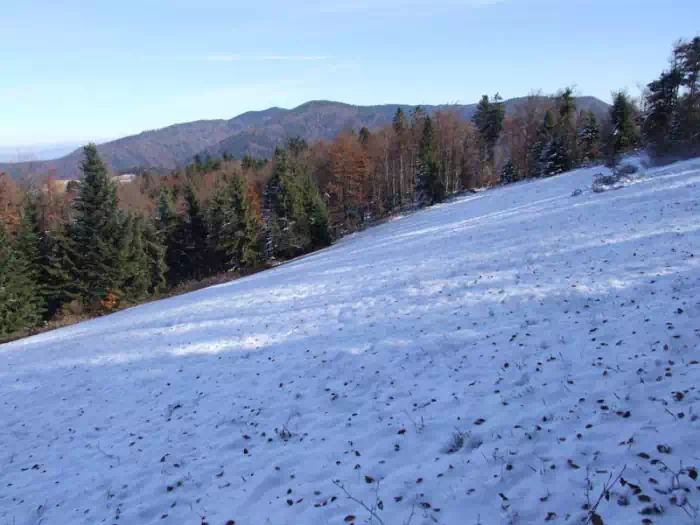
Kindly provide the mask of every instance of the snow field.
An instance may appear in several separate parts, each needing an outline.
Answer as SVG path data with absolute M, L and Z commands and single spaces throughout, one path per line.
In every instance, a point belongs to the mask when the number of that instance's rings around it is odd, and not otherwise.
M 370 523 L 388 525 L 538 523 L 595 523 L 593 513 L 609 525 L 700 522 L 700 420 L 700 160 L 647 171 L 634 185 L 599 195 L 589 190 L 596 169 L 583 169 L 550 179 L 518 184 L 458 199 L 351 236 L 327 250 L 249 278 L 137 308 L 0 347 L 0 525 L 49 524 L 167 524 L 254 525 Z

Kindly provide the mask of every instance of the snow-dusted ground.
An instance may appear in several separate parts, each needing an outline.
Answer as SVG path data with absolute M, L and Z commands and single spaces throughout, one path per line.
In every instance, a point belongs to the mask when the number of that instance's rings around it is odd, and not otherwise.
M 700 160 L 649 171 L 646 179 L 617 191 L 571 197 L 573 189 L 590 186 L 595 168 L 470 196 L 373 228 L 312 256 L 239 281 L 152 304 L 0 347 L 0 525 L 49 524 L 335 524 L 350 523 L 419 524 L 580 523 L 588 499 L 605 524 L 692 523 L 700 498 L 700 430 Z M 603 485 L 624 470 L 604 498 Z

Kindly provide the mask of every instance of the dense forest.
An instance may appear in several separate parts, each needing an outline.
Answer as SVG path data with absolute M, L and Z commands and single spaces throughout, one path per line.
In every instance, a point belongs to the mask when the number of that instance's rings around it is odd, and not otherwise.
M 603 162 L 615 169 L 621 154 L 643 147 L 656 162 L 700 155 L 700 37 L 676 43 L 668 69 L 647 86 L 638 102 L 623 91 L 614 93 L 608 116 L 600 119 L 592 111 L 578 111 L 571 87 L 547 98 L 534 93 L 506 117 L 501 96 L 483 96 L 471 121 L 446 108 L 431 116 L 419 107 L 408 114 L 399 108 L 391 124 L 379 129 L 345 130 L 333 140 L 310 143 L 293 137 L 269 159 L 199 158 L 185 168 L 163 176 L 145 171 L 127 182 L 111 176 L 93 144 L 84 148 L 81 180 L 65 184 L 49 177 L 41 181 L 15 181 L 0 173 L 0 339 L 101 314 L 190 288 L 192 283 L 244 275 L 330 245 L 333 240 L 398 213 L 435 204 L 461 191 L 556 175 L 576 167 Z

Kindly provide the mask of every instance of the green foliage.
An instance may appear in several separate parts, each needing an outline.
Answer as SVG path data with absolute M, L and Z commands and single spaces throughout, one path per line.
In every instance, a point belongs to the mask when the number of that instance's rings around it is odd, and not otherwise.
M 273 175 L 265 186 L 263 209 L 263 251 L 266 259 L 281 258 L 290 258 L 330 244 L 328 210 L 316 186 L 308 173 L 308 169 L 297 155 L 289 155 L 287 151 L 279 148 L 275 153 Z
M 579 125 L 578 140 L 578 150 L 580 160 L 585 163 L 594 161 L 598 159 L 600 155 L 600 139 L 601 133 L 600 126 L 596 117 L 592 111 L 582 112 Z
M 257 170 L 261 169 L 267 165 L 268 161 L 267 159 L 257 159 L 249 155 L 245 155 L 241 161 L 241 167 L 245 170 L 251 169 L 253 170 Z
M 211 258 L 208 249 L 209 245 L 206 219 L 200 203 L 191 184 L 187 184 L 184 191 L 185 214 L 179 217 L 173 226 L 168 237 L 166 255 L 166 262 L 168 269 L 168 283 L 175 284 L 191 279 L 200 280 L 210 273 Z
M 127 302 L 135 302 L 141 300 L 147 296 L 151 287 L 151 281 L 150 262 L 143 243 L 143 219 L 130 215 L 121 218 L 121 233 L 119 241 L 119 251 L 121 274 L 119 283 L 116 289 L 119 296 Z
M 500 179 L 500 183 L 504 185 L 514 183 L 517 179 L 517 173 L 512 161 L 509 159 L 504 165 L 501 170 Z
M 154 224 L 148 220 L 142 219 L 143 225 L 142 233 L 143 237 L 143 248 L 147 257 L 150 282 L 148 292 L 152 295 L 159 295 L 167 290 L 167 282 L 166 277 L 168 269 L 166 262 L 166 248 Z
M 46 232 L 42 234 L 40 245 L 40 258 L 41 262 L 38 282 L 45 295 L 47 308 L 46 316 L 50 319 L 60 312 L 65 305 L 73 301 L 80 300 L 80 291 L 77 282 L 77 276 L 75 264 L 75 247 L 69 235 L 62 230 L 51 232 Z
M 420 143 L 418 151 L 416 173 L 416 200 L 419 206 L 429 205 L 444 199 L 444 187 L 439 177 L 439 167 L 437 149 L 437 136 L 431 117 L 426 115 L 423 119 L 423 129 Z
M 0 221 L 0 336 L 5 336 L 37 326 L 41 320 L 44 310 L 44 302 L 37 285 L 36 277 L 37 273 L 36 264 L 38 256 L 33 232 L 28 221 L 24 220 L 17 240 L 12 240 L 4 224 Z
M 264 260 L 264 239 L 262 226 L 255 211 L 247 199 L 243 203 L 243 227 L 240 245 L 240 264 L 242 268 L 249 269 L 254 269 L 260 266 Z
M 302 190 L 304 197 L 304 206 L 305 212 L 308 218 L 310 245 L 309 250 L 317 249 L 326 247 L 331 244 L 328 209 L 319 192 L 317 187 L 313 182 L 310 176 L 305 175 L 302 181 Z
M 537 160 L 532 165 L 532 172 L 528 175 L 531 177 L 538 177 L 548 174 L 545 168 L 549 155 L 545 151 L 553 138 L 555 130 L 555 121 L 553 113 L 548 110 L 545 114 L 543 121 L 537 132 L 537 136 L 530 149 L 530 154 L 532 158 Z
M 700 153 L 700 36 L 690 41 L 681 41 L 674 48 L 671 66 L 669 70 L 662 72 L 658 79 L 647 85 L 646 111 L 643 117 L 643 138 L 651 153 L 657 156 L 693 156 Z
M 606 142 L 606 152 L 607 164 L 611 167 L 615 168 L 619 160 L 619 156 L 623 153 L 632 149 L 639 145 L 640 133 L 635 119 L 637 111 L 630 97 L 623 90 L 614 94 L 613 99 L 613 104 L 610 109 L 610 128 L 608 131 Z
M 246 211 L 249 206 L 246 199 L 244 182 L 236 173 L 227 177 L 222 188 L 216 193 L 210 204 L 209 238 L 211 243 L 211 250 L 216 260 L 222 270 L 237 269 L 243 265 L 242 259 L 246 244 Z
M 572 88 L 568 87 L 561 92 L 557 98 L 558 119 L 555 134 L 554 146 L 557 156 L 555 172 L 559 173 L 573 169 L 577 163 L 576 117 L 577 111 Z
M 505 115 L 505 109 L 502 99 L 498 93 L 491 99 L 485 94 L 478 104 L 473 120 L 481 139 L 482 145 L 482 156 L 488 164 L 493 164 L 495 148 L 497 142 L 503 128 L 503 123 Z
M 120 238 L 122 230 L 117 210 L 117 202 L 116 187 L 108 180 L 106 168 L 99 157 L 94 143 L 84 147 L 84 158 L 81 167 L 83 173 L 79 192 L 74 204 L 77 217 L 68 230 L 74 249 L 71 259 L 74 265 L 73 270 L 77 278 L 76 284 L 80 295 L 89 307 L 95 306 L 102 300 L 119 287 L 122 276 L 120 265 Z

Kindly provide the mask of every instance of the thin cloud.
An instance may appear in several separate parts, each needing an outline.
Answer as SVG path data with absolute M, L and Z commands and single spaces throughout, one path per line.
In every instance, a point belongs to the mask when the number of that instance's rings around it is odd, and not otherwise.
M 348 0 L 334 1 L 330 0 L 323 4 L 307 10 L 329 14 L 338 14 L 372 10 L 374 12 L 391 11 L 402 8 L 419 8 L 424 7 L 436 9 L 453 8 L 474 8 L 491 6 L 505 3 L 509 0 L 435 0 L 428 2 L 424 0 L 376 0 L 372 1 L 366 0 Z
M 318 61 L 327 60 L 333 57 L 325 56 L 317 56 L 291 55 L 293 56 L 285 55 L 270 55 L 268 56 L 258 57 L 258 59 L 268 61 Z
M 215 55 L 209 55 L 197 57 L 189 57 L 186 59 L 190 60 L 212 62 L 216 62 L 263 61 L 291 61 L 295 62 L 304 61 L 321 61 L 329 59 L 333 57 L 322 55 L 273 55 L 251 56 L 246 56 L 238 54 L 219 54 Z
M 198 60 L 210 62 L 225 62 L 238 61 L 242 60 L 241 55 L 208 55 L 210 56 L 198 57 L 194 57 L 194 60 Z

